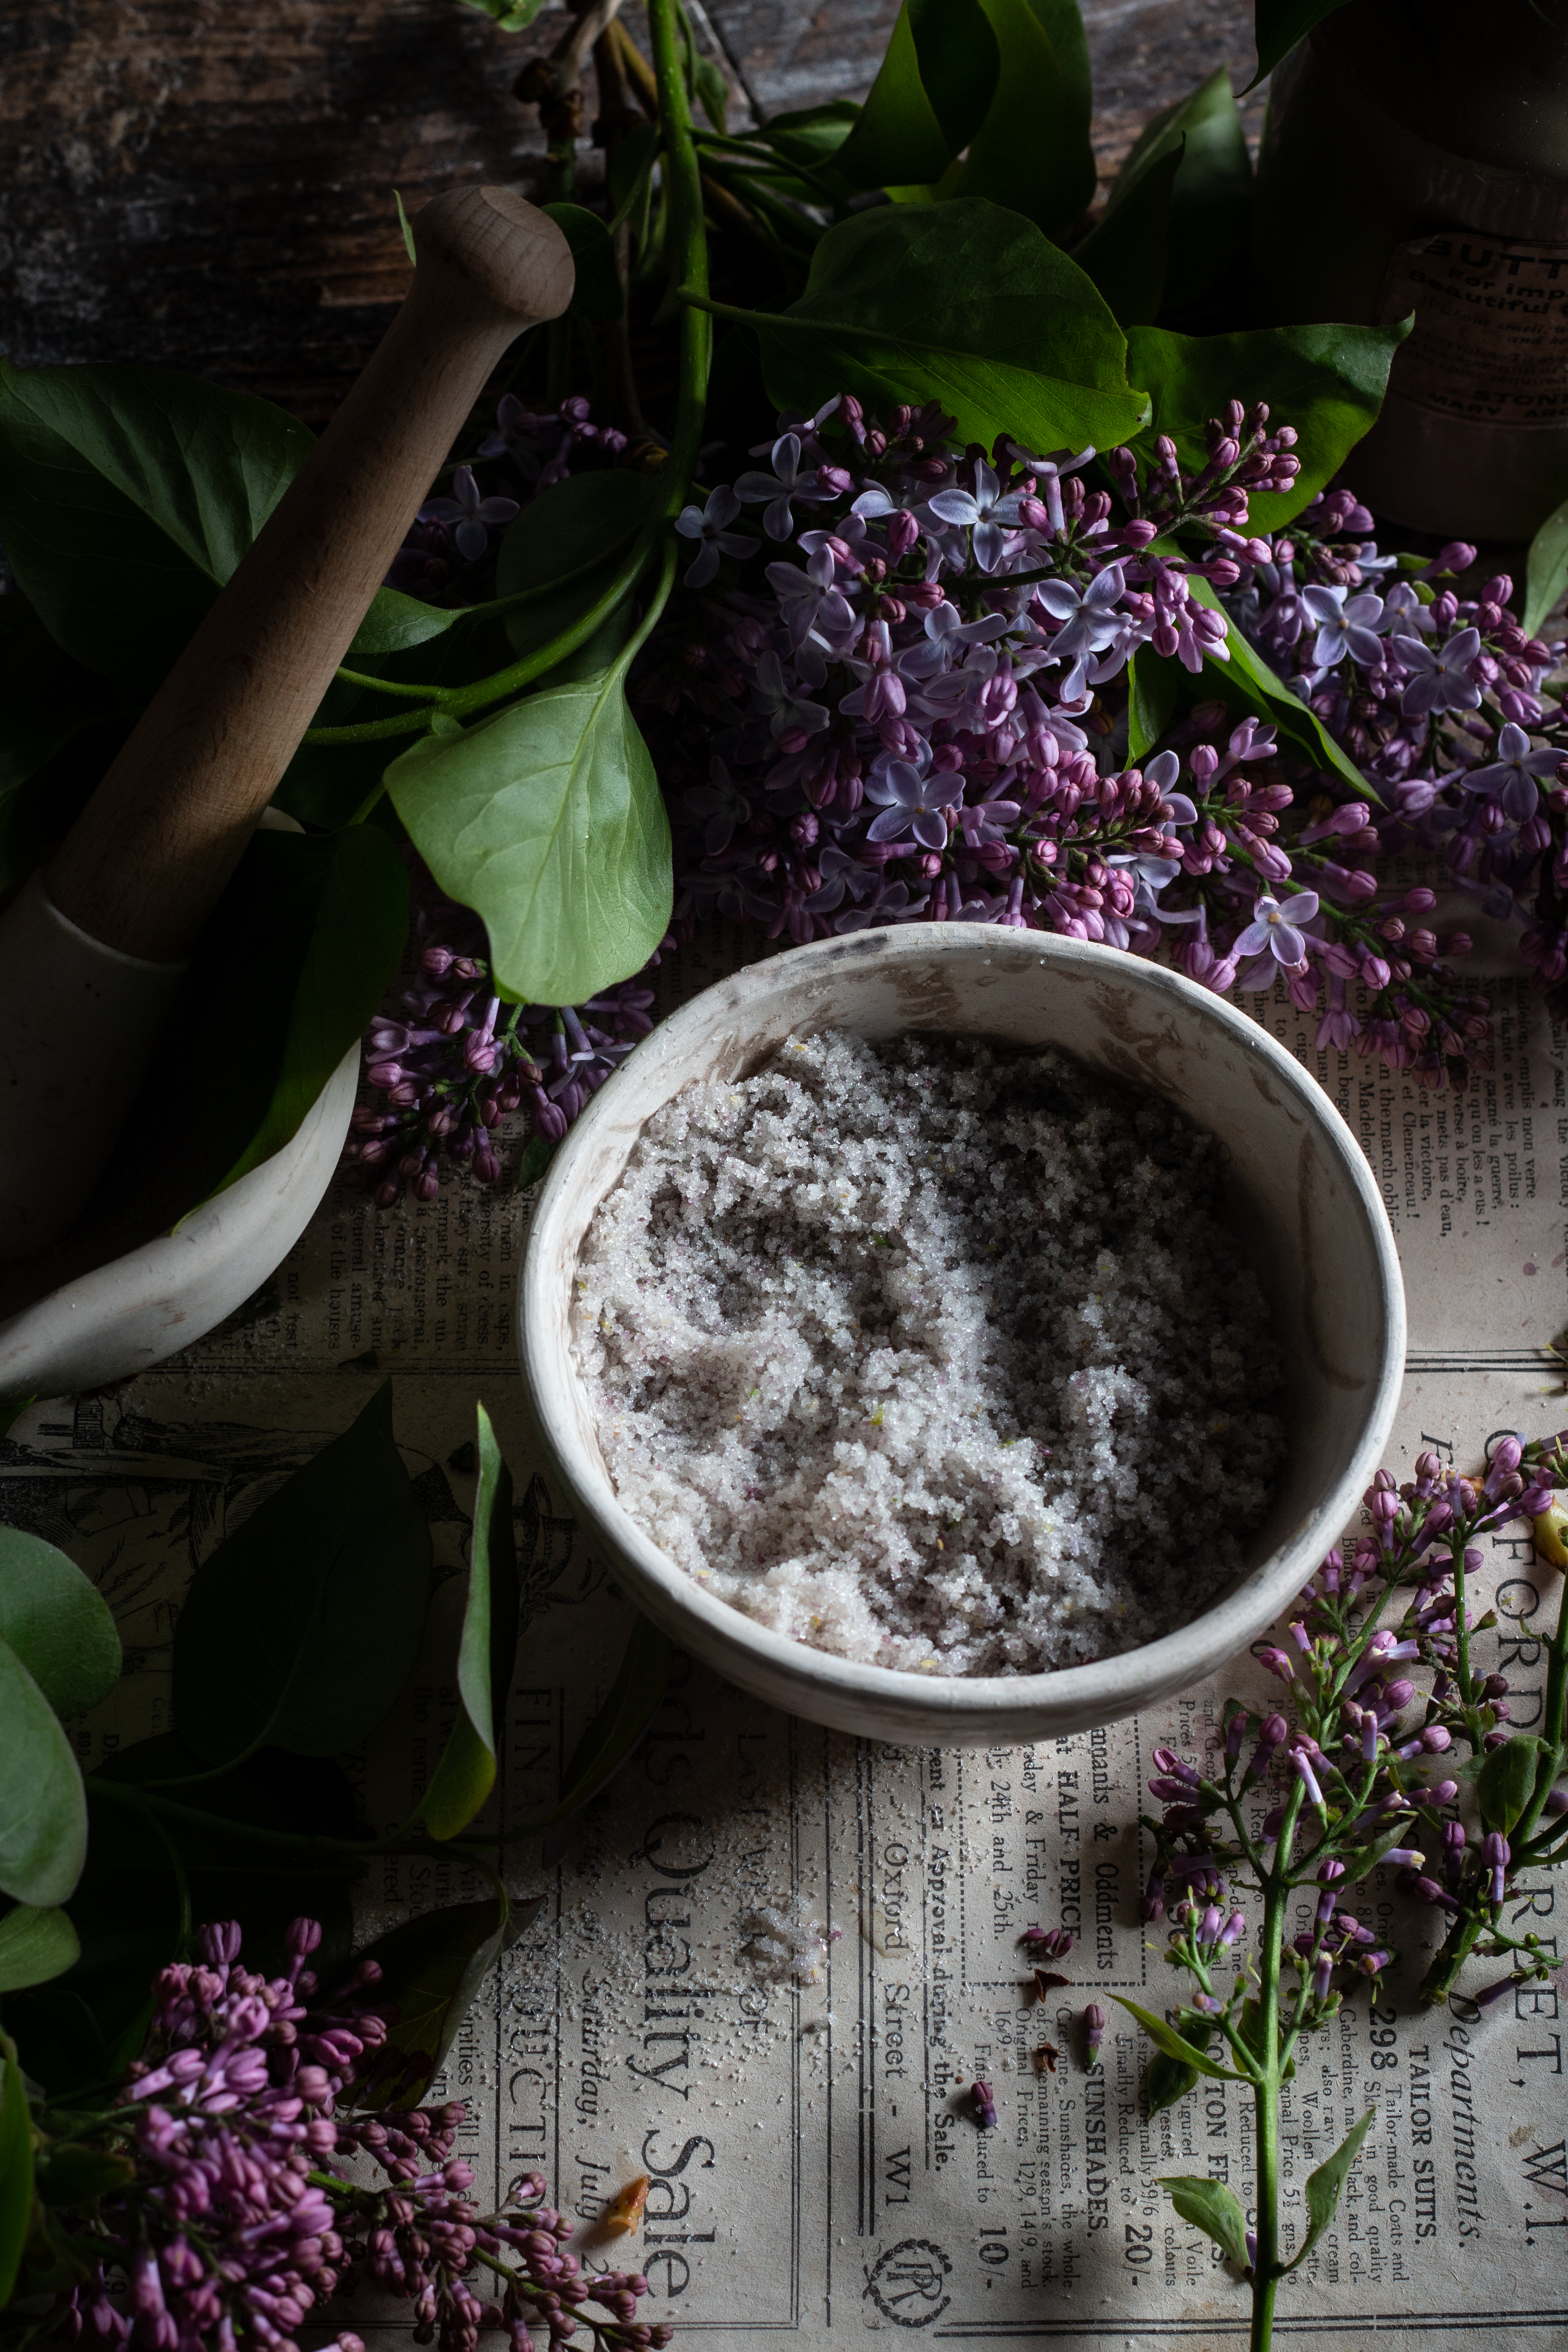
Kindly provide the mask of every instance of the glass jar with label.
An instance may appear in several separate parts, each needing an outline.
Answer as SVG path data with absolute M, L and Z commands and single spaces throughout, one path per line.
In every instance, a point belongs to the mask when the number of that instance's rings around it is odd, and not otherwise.
M 1568 494 L 1568 0 L 1347 0 L 1275 69 L 1259 165 L 1254 257 L 1258 319 L 1274 321 L 1392 320 L 1414 314 L 1415 330 L 1396 355 L 1382 417 L 1352 457 L 1353 488 L 1383 517 L 1449 537 L 1524 541 Z

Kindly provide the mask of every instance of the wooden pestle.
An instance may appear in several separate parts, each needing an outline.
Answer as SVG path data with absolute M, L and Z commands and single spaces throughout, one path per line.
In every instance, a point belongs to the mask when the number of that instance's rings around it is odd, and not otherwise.
M 478 392 L 509 343 L 528 325 L 559 316 L 572 298 L 574 268 L 563 233 L 548 216 L 507 191 L 471 186 L 447 194 L 422 209 L 414 226 L 418 260 L 411 290 L 370 363 L 169 676 L 47 869 L 47 890 L 57 908 L 92 937 L 126 952 L 161 962 L 186 957 L 308 726 Z
M 410 292 L 362 376 L 178 660 L 60 848 L 0 919 L 0 1255 L 29 1255 L 68 1228 L 90 1195 L 138 1089 L 184 963 L 309 725 L 425 495 L 493 365 L 524 327 L 561 315 L 574 290 L 571 248 L 555 223 L 510 191 L 469 185 L 427 204 L 414 223 L 418 258 Z

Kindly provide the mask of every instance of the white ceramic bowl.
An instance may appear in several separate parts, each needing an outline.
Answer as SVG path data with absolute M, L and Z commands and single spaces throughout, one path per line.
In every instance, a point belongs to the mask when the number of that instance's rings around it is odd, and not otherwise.
M 684 1646 L 749 1693 L 808 1719 L 896 1743 L 989 1746 L 1067 1735 L 1126 1715 L 1222 1667 L 1274 1621 L 1352 1516 L 1388 1438 L 1403 1374 L 1405 1321 L 1401 1276 L 1385 1210 L 1355 1139 L 1319 1086 L 1267 1032 L 1235 1007 L 1173 972 L 1100 946 L 989 926 L 919 924 L 816 943 L 752 966 L 708 990 L 658 1027 L 588 1105 L 552 1162 L 530 1233 L 520 1296 L 521 1361 L 536 1412 L 586 1534 L 642 1611 Z M 702 1590 L 639 1528 L 612 1487 L 570 1341 L 570 1308 L 579 1245 L 597 1205 L 619 1175 L 645 1121 L 691 1080 L 748 1075 L 786 1037 L 831 1026 L 878 1038 L 918 1030 L 1059 1046 L 1111 1076 L 1167 1098 L 1220 1139 L 1229 1157 L 1226 1205 L 1267 1296 L 1289 1378 L 1282 1408 L 1289 1444 L 1283 1480 L 1239 1581 L 1194 1622 L 1157 1642 L 1092 1664 L 1034 1676 L 938 1677 L 848 1663 L 763 1628 Z

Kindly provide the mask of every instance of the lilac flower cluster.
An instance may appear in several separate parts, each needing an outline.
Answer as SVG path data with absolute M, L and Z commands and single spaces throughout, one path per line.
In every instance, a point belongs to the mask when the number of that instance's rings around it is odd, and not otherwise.
M 1383 887 L 1369 863 L 1385 845 L 1369 802 L 1336 802 L 1299 761 L 1292 775 L 1270 727 L 1200 701 L 1141 765 L 1126 761 L 1129 663 L 1142 646 L 1194 673 L 1229 656 L 1221 596 L 1247 597 L 1278 553 L 1246 532 L 1249 494 L 1285 488 L 1297 471 L 1291 434 L 1235 403 L 1207 427 L 1208 464 L 1185 472 L 1167 440 L 1146 468 L 1126 449 L 1106 458 L 1118 495 L 1085 487 L 1089 450 L 1036 457 L 1009 441 L 956 451 L 940 415 L 897 410 L 882 429 L 846 397 L 806 419 L 781 418 L 768 468 L 742 473 L 680 521 L 701 542 L 686 579 L 705 592 L 635 692 L 655 740 L 677 839 L 677 939 L 712 915 L 754 922 L 797 941 L 890 922 L 959 919 L 1044 929 L 1152 955 L 1173 940 L 1173 961 L 1212 990 L 1259 990 L 1282 977 L 1300 1008 L 1321 1008 L 1320 1044 L 1380 1055 L 1432 1082 L 1465 1085 L 1488 1032 L 1486 1000 L 1459 992 L 1442 963 L 1431 890 Z M 744 565 L 772 541 L 780 552 L 754 583 Z
M 1552 680 L 1565 650 L 1560 639 L 1530 638 L 1509 609 L 1514 583 L 1506 573 L 1490 578 L 1473 596 L 1459 593 L 1460 576 L 1475 564 L 1475 548 L 1456 541 L 1429 563 L 1378 552 L 1368 512 L 1343 490 L 1321 497 L 1274 542 L 1268 561 L 1247 568 L 1226 599 L 1233 615 L 1356 761 L 1385 804 L 1374 825 L 1385 850 L 1422 846 L 1443 857 L 1453 881 L 1493 918 L 1525 921 L 1522 950 L 1548 991 L 1560 988 L 1568 975 L 1568 730 L 1561 682 Z
M 1470 1638 L 1498 1622 L 1472 1611 L 1465 1587 L 1484 1561 L 1478 1539 L 1514 1518 L 1540 1519 L 1568 1473 L 1568 1431 L 1536 1446 L 1500 1437 L 1482 1477 L 1458 1476 L 1425 1451 L 1404 1486 L 1380 1470 L 1363 1499 L 1373 1531 L 1326 1557 L 1279 1643 L 1260 1648 L 1259 1661 L 1285 1687 L 1289 1709 L 1260 1717 L 1234 1704 L 1224 1712 L 1222 1759 L 1206 1774 L 1168 1749 L 1155 1750 L 1158 1858 L 1142 1908 L 1151 1921 L 1172 1910 L 1173 1961 L 1197 1977 L 1196 2011 L 1228 2016 L 1207 1972 L 1215 1957 L 1245 1937 L 1244 1915 L 1227 1910 L 1226 1888 L 1237 1872 L 1317 1890 L 1314 1920 L 1286 1952 L 1302 1976 L 1291 2032 L 1317 2024 L 1340 2004 L 1335 1976 L 1375 1977 L 1396 1957 L 1372 1928 L 1338 1908 L 1337 1883 L 1390 1864 L 1404 1889 L 1445 1914 L 1452 1931 L 1426 1981 L 1427 1998 L 1445 1999 L 1465 1958 L 1511 1956 L 1513 1971 L 1477 1997 L 1485 2002 L 1551 1965 L 1533 1934 L 1516 1940 L 1504 1927 L 1504 1909 L 1516 1871 L 1561 1858 L 1568 1793 L 1551 1785 L 1568 1756 L 1550 1745 L 1536 1796 L 1514 1811 L 1512 1840 L 1488 1815 L 1494 1793 L 1482 1767 L 1509 1743 L 1506 1677 L 1471 1665 Z M 1464 1743 L 1481 1811 L 1479 1834 L 1460 1821 L 1461 1780 L 1423 1773 Z M 1254 1828 L 1243 1807 L 1255 1791 L 1277 1798 Z M 1410 1587 L 1396 1624 L 1378 1622 L 1392 1594 Z
M 412 971 L 394 1004 L 377 1016 L 367 1034 L 366 1083 L 374 1098 L 354 1111 L 349 1156 L 363 1171 L 378 1207 L 392 1207 L 408 1184 L 420 1202 L 437 1197 L 444 1161 L 493 1183 L 502 1173 L 500 1129 L 506 1117 L 526 1109 L 533 1136 L 546 1147 L 558 1141 L 579 1109 L 651 1026 L 652 991 L 634 978 L 574 1009 L 503 1004 L 494 984 L 482 922 L 438 893 L 424 867 L 413 863 Z
M 131 2069 L 114 2107 L 84 2130 L 80 2151 L 120 2159 L 117 2181 L 90 2206 L 64 2215 L 55 2249 L 79 2270 L 78 2284 L 58 2298 L 55 2333 L 63 2339 L 171 2352 L 298 2352 L 298 2335 L 325 2301 L 369 2278 L 412 2303 L 415 2342 L 472 2352 L 483 2332 L 506 2334 L 513 2352 L 531 2352 L 540 2327 L 552 2344 L 570 2345 L 586 2331 L 596 2352 L 637 2352 L 668 2344 L 671 2330 L 637 2320 L 647 2278 L 616 2270 L 588 2272 L 564 2246 L 573 2224 L 544 2202 L 544 2180 L 532 2174 L 515 2184 L 500 2211 L 484 2216 L 468 2201 L 472 2168 L 451 2153 L 465 2108 L 363 2111 L 355 2104 L 385 2080 L 385 2023 L 371 2005 L 380 1970 L 363 1962 L 341 1999 L 323 2008 L 304 1961 L 321 1942 L 321 1927 L 302 1919 L 288 1931 L 288 1972 L 272 1980 L 240 1968 L 237 1926 L 203 1929 L 200 1961 L 166 1968 L 157 1980 L 145 2053 Z M 384 2179 L 365 2187 L 337 2168 L 349 2157 L 369 2158 Z M 334 2352 L 363 2352 L 360 2337 L 340 2328 Z M 477 2263 L 489 2277 L 482 2295 L 469 2281 Z M 129 2281 L 123 2299 L 111 2291 L 113 2273 Z
M 472 462 L 456 467 L 450 494 L 430 498 L 423 504 L 387 575 L 385 584 L 437 604 L 461 586 L 466 574 L 489 553 L 492 530 L 511 521 L 520 511 L 520 500 L 501 493 L 482 491 L 474 468 L 499 461 L 526 500 L 589 464 L 614 460 L 626 448 L 626 436 L 615 428 L 594 423 L 586 397 L 574 394 L 547 415 L 529 411 L 514 395 L 507 394 L 499 403 L 495 428 L 481 443 Z

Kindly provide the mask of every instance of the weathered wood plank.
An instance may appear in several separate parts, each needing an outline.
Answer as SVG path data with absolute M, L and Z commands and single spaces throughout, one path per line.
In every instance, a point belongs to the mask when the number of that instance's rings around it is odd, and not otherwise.
M 521 62 L 550 46 L 564 19 L 547 13 L 527 36 L 506 36 L 460 0 L 271 0 L 266 8 L 237 9 L 209 0 L 56 0 L 12 16 L 0 30 L 0 308 L 6 350 L 24 365 L 121 357 L 185 368 L 268 394 L 314 421 L 329 414 L 384 325 L 405 274 L 390 192 L 398 186 L 411 206 L 456 182 L 479 176 L 526 187 L 541 145 L 535 116 L 510 95 Z M 1147 113 L 1227 60 L 1242 79 L 1251 61 L 1247 0 L 1088 0 L 1103 163 L 1114 163 Z M 743 87 L 764 112 L 864 91 L 881 53 L 897 0 L 710 0 L 707 13 Z

